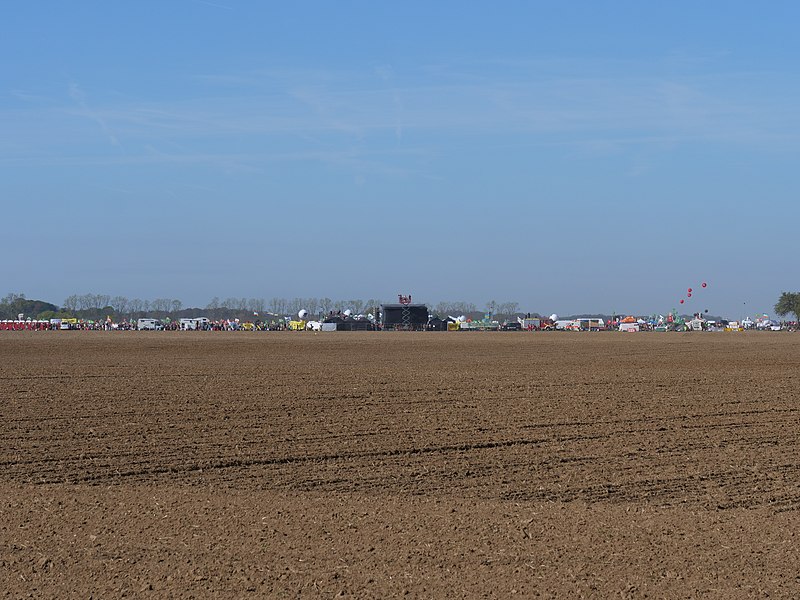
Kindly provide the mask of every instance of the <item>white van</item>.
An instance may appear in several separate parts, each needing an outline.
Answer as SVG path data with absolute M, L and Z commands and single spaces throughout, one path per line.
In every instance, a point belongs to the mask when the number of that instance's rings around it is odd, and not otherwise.
M 179 322 L 179 328 L 182 330 L 192 330 L 197 329 L 197 321 L 193 318 L 181 318 Z
M 137 322 L 137 330 L 163 330 L 163 325 L 161 321 L 157 319 L 147 318 L 140 318 Z
M 181 330 L 197 330 L 206 329 L 210 322 L 208 318 L 204 317 L 199 317 L 195 318 L 181 318 L 179 322 L 179 326 Z

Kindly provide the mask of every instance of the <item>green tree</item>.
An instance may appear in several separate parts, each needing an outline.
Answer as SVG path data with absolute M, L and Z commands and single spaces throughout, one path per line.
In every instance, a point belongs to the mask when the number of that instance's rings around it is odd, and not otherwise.
M 788 314 L 794 314 L 797 321 L 800 322 L 800 293 L 783 292 L 780 297 L 774 308 L 776 314 L 780 316 L 784 316 Z
M 30 317 L 34 317 L 45 311 L 55 310 L 59 307 L 41 300 L 32 300 L 26 299 L 25 294 L 11 293 L 0 299 L 0 319 L 16 319 L 19 314 L 23 314 L 25 318 Z

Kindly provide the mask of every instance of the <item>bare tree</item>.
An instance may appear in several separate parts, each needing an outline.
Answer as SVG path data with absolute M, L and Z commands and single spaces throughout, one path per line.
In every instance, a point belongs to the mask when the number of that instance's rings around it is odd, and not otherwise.
M 62 308 L 67 311 L 73 311 L 77 310 L 78 301 L 78 297 L 75 295 L 70 295 L 64 300 Z
M 304 308 L 304 298 L 294 297 L 289 303 L 288 311 L 290 314 L 294 314 L 298 312 Z
M 319 300 L 319 309 L 325 314 L 329 313 L 332 309 L 333 303 L 330 298 L 324 297 Z
M 215 310 L 219 308 L 220 306 L 220 300 L 217 296 L 213 297 L 211 301 L 207 304 L 206 309 L 211 310 Z
M 171 306 L 171 300 L 166 298 L 158 298 L 153 300 L 151 304 L 151 310 L 158 312 L 168 312 Z
M 183 309 L 182 308 L 182 301 L 178 299 L 173 299 L 171 302 L 171 312 L 177 313 L 178 312 Z
M 477 311 L 476 305 L 472 303 L 460 302 L 444 301 L 437 304 L 434 311 L 441 315 L 448 315 L 457 316 Z
M 498 305 L 497 310 L 498 314 L 510 316 L 518 312 L 519 308 L 519 304 L 516 302 L 503 302 Z
M 129 301 L 126 297 L 120 296 L 116 296 L 110 300 L 110 306 L 112 306 L 117 313 L 126 313 L 127 311 Z
M 287 302 L 285 298 L 274 297 L 269 301 L 269 306 L 270 312 L 277 314 L 285 314 L 287 311 Z
M 454 315 L 457 314 L 459 315 L 464 314 L 475 312 L 477 311 L 477 307 L 474 303 L 460 302 L 454 302 L 450 304 L 450 309 Z
M 260 298 L 251 298 L 248 302 L 248 310 L 254 313 L 258 313 L 260 314 L 264 312 L 265 304 L 264 300 Z
M 364 304 L 363 300 L 359 299 L 348 300 L 349 307 L 353 312 L 353 314 L 361 314 L 363 310 Z

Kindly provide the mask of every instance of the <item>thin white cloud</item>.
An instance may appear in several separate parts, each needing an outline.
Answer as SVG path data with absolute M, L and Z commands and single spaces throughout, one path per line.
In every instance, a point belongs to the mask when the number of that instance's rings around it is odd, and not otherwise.
M 403 136 L 403 120 L 404 106 L 399 92 L 393 83 L 394 71 L 391 65 L 381 65 L 374 68 L 375 73 L 388 87 L 391 94 L 393 107 L 394 111 L 393 114 L 395 122 L 394 128 L 395 132 L 395 136 L 398 141 L 402 140 Z
M 316 162 L 383 175 L 396 176 L 408 175 L 410 171 L 405 168 L 392 166 L 391 161 L 382 163 L 381 159 L 392 155 L 388 153 L 379 154 L 369 153 L 370 158 L 365 158 L 365 154 L 356 150 L 307 151 L 264 153 L 170 153 L 148 146 L 142 154 L 110 155 L 100 154 L 68 156 L 20 156 L 4 158 L 0 156 L 0 166 L 49 166 L 68 167 L 91 166 L 127 166 L 148 165 L 207 166 L 216 168 L 228 173 L 241 172 L 262 173 L 267 165 L 289 162 Z M 397 155 L 424 155 L 424 152 L 405 151 Z
M 13 89 L 8 92 L 8 95 L 18 100 L 33 104 L 42 105 L 51 103 L 52 99 L 40 94 L 35 93 L 27 90 Z
M 100 126 L 110 143 L 115 146 L 120 147 L 121 145 L 117 137 L 113 134 L 103 118 L 101 118 L 97 112 L 90 109 L 86 101 L 86 95 L 76 82 L 69 83 L 69 95 L 77 105 L 81 108 L 84 115 L 93 120 Z
M 511 143 L 524 147 L 567 146 L 597 154 L 618 152 L 626 148 L 710 143 L 786 149 L 800 146 L 800 129 L 793 90 L 788 86 L 785 94 L 758 94 L 759 82 L 767 79 L 773 86 L 790 85 L 772 74 L 708 74 L 669 77 L 625 72 L 609 67 L 605 73 L 581 73 L 575 65 L 556 76 L 558 64 L 545 62 L 528 77 L 521 76 L 531 68 L 530 62 L 507 71 L 479 75 L 442 66 L 434 77 L 400 74 L 388 65 L 380 65 L 362 73 L 281 69 L 218 76 L 201 74 L 188 80 L 204 87 L 188 98 L 134 103 L 113 97 L 90 107 L 85 91 L 74 81 L 68 88 L 74 106 L 0 109 L 0 162 L 7 165 L 37 160 L 50 161 L 65 157 L 93 164 L 103 159 L 86 129 L 80 127 L 80 119 L 91 118 L 115 147 L 123 135 L 129 156 L 114 158 L 128 164 L 171 161 L 208 162 L 226 169 L 225 155 L 235 165 L 258 166 L 245 158 L 261 156 L 266 160 L 334 160 L 339 155 L 348 165 L 369 164 L 378 155 L 387 171 L 395 168 L 390 157 L 413 139 L 412 153 L 440 152 L 459 137 L 480 141 L 485 148 Z M 170 153 L 155 153 L 148 149 L 167 147 Z

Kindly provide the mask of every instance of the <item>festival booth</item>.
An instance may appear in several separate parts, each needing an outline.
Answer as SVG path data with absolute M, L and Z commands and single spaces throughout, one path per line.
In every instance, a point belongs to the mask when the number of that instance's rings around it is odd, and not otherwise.
M 622 332 L 640 332 L 640 325 L 636 318 L 632 316 L 628 316 L 620 321 L 619 328 L 618 330 Z
M 39 320 L 2 320 L 0 323 L 0 330 L 7 331 L 42 331 L 51 329 L 49 321 Z

